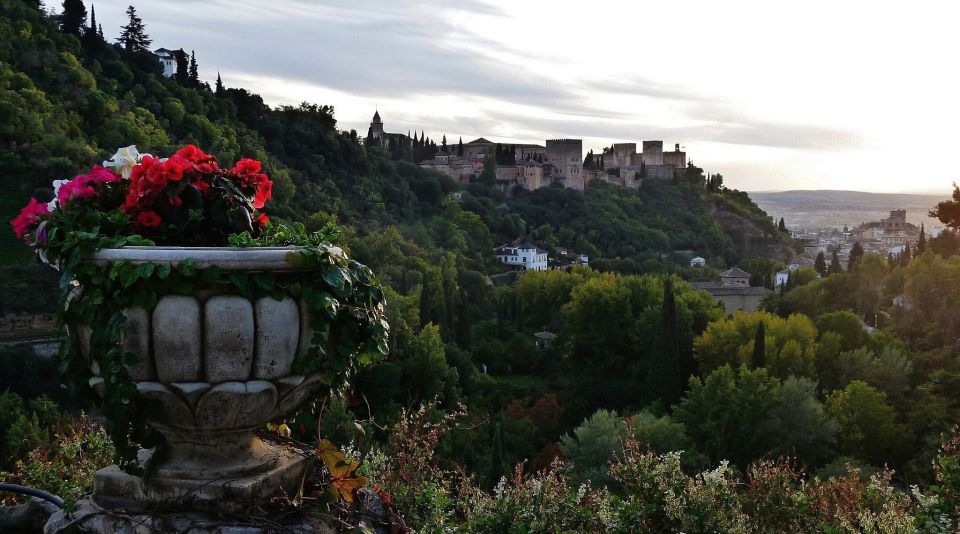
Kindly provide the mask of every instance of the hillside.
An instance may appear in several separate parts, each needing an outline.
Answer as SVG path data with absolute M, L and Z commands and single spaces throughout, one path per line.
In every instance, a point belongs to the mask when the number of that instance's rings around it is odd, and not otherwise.
M 0 99 L 5 104 L 0 111 L 0 158 L 4 163 L 2 190 L 8 200 L 0 204 L 0 215 L 8 220 L 29 196 L 47 196 L 51 182 L 108 157 L 120 145 L 136 144 L 141 151 L 164 154 L 185 143 L 196 143 L 226 163 L 245 155 L 261 159 L 275 183 L 270 216 L 291 220 L 331 217 L 365 235 L 392 223 L 426 249 L 447 248 L 416 228 L 428 228 L 450 192 L 464 190 L 463 184 L 404 161 L 395 161 L 387 151 L 366 148 L 356 133 L 338 130 L 333 106 L 306 104 L 270 109 L 259 96 L 240 88 L 212 89 L 203 83 L 162 78 L 160 63 L 148 52 L 128 52 L 95 36 L 78 37 L 59 32 L 40 11 L 22 2 L 2 0 L 4 19 L 0 20 Z M 729 264 L 757 251 L 730 240 L 710 215 L 711 198 L 703 192 L 699 169 L 692 168 L 689 184 L 652 184 L 638 192 L 599 188 L 584 194 L 550 189 L 509 198 L 479 185 L 466 186 L 464 209 L 480 216 L 495 244 L 529 233 L 547 242 L 590 252 L 596 257 L 644 261 L 674 249 L 690 249 Z M 756 211 L 745 196 L 737 201 Z M 1 243 L 13 246 L 8 235 Z

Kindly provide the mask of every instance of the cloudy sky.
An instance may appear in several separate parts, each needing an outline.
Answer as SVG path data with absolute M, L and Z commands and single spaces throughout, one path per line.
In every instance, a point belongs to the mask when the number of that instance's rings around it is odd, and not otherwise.
M 425 130 L 429 137 L 468 141 L 481 135 L 495 141 L 543 143 L 545 138 L 576 137 L 596 152 L 612 143 L 659 139 L 669 148 L 679 142 L 696 165 L 724 175 L 728 184 L 745 190 L 844 189 L 889 192 L 946 192 L 958 177 L 951 160 L 960 141 L 960 77 L 958 69 L 960 2 L 819 1 L 798 2 L 687 0 L 636 1 L 490 0 L 371 0 L 335 1 L 279 0 L 142 0 L 136 4 L 156 47 L 195 49 L 202 78 L 212 82 L 219 71 L 225 83 L 260 93 L 270 105 L 310 102 L 333 105 L 341 127 L 365 132 L 376 107 L 389 131 Z M 97 0 L 94 6 L 107 38 L 115 38 L 125 20 L 124 10 L 131 0 Z

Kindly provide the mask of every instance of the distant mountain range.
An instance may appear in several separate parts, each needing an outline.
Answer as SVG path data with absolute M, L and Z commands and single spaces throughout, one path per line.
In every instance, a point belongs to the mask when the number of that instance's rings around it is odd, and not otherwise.
M 948 195 L 877 193 L 841 190 L 792 190 L 780 192 L 750 192 L 749 196 L 765 211 L 777 220 L 783 216 L 788 227 L 795 229 L 841 228 L 845 225 L 852 227 L 864 222 L 876 221 L 888 216 L 890 211 L 896 209 L 906 209 L 908 221 L 918 225 L 922 222 L 928 227 L 941 226 L 940 222 L 928 216 L 928 212 L 939 202 L 948 199 Z

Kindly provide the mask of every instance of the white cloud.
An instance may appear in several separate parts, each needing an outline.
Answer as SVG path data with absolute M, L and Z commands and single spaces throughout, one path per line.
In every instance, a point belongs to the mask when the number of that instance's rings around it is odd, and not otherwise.
M 926 1 L 912 3 L 816 0 L 791 4 L 757 0 L 729 2 L 683 0 L 657 3 L 596 0 L 589 3 L 540 0 L 477 2 L 367 0 L 359 2 L 176 0 L 138 5 L 156 46 L 195 48 L 203 77 L 212 80 L 220 70 L 226 84 L 259 91 L 270 104 L 295 104 L 305 100 L 335 106 L 341 127 L 364 131 L 376 106 L 390 131 L 425 130 L 430 137 L 467 140 L 481 135 L 513 142 L 538 142 L 551 137 L 584 137 L 586 150 L 612 142 L 661 138 L 667 146 L 682 143 L 696 164 L 725 175 L 728 184 L 747 189 L 838 188 L 880 191 L 947 190 L 955 177 L 946 163 L 958 141 L 960 79 L 952 67 L 960 36 L 952 27 L 960 14 L 960 4 Z M 128 0 L 99 0 L 96 13 L 109 37 L 121 27 Z

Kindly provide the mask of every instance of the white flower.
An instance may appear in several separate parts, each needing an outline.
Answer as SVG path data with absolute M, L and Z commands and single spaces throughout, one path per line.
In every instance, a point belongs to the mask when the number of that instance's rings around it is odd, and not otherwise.
M 47 207 L 48 211 L 52 212 L 56 210 L 57 206 L 57 200 L 59 191 L 62 186 L 71 180 L 54 180 L 52 184 L 53 186 L 53 197 L 49 203 L 48 201 Z
M 118 149 L 111 159 L 103 162 L 103 167 L 115 167 L 124 179 L 129 179 L 133 166 L 139 163 L 143 156 L 146 156 L 150 154 L 140 154 L 134 144 L 130 146 Z

